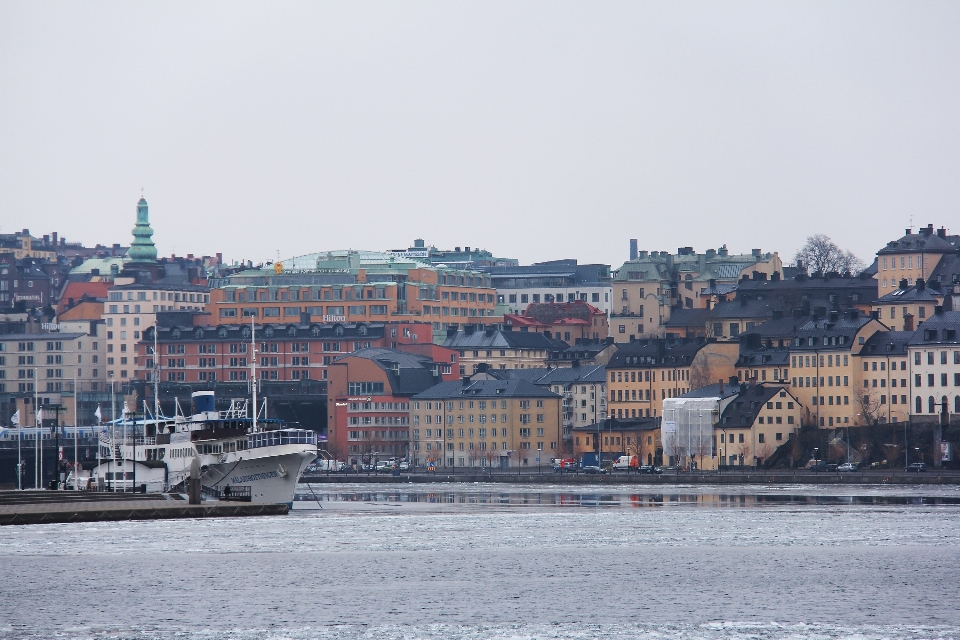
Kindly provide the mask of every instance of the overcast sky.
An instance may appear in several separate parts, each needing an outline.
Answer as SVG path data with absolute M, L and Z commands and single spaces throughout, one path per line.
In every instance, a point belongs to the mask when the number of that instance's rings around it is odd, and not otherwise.
M 810 233 L 823 232 L 867 261 L 910 223 L 944 225 L 960 233 L 960 2 L 357 2 L 250 3 L 140 2 L 2 2 L 0 6 L 0 232 L 29 228 L 35 236 L 57 230 L 69 240 L 128 244 L 141 186 L 148 201 L 160 255 L 224 253 L 225 258 L 263 260 L 337 248 L 402 249 L 419 236 L 440 248 L 478 246 L 525 263 L 571 257 L 619 266 L 628 256 L 628 238 L 638 237 L 641 249 L 675 251 L 677 247 L 779 250 L 786 262 Z

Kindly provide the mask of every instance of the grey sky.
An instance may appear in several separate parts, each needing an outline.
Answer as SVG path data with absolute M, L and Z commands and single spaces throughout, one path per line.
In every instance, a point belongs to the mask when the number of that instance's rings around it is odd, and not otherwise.
M 526 262 L 567 257 L 619 264 L 627 257 L 628 237 L 638 237 L 643 250 L 729 246 L 731 251 L 778 250 L 788 259 L 809 233 L 824 232 L 866 260 L 912 220 L 960 229 L 958 186 L 960 149 L 960 3 L 804 2 L 711 3 L 569 2 L 50 3 L 1 1 L 0 6 L 0 230 L 59 231 L 71 240 L 129 243 L 141 186 L 145 188 L 160 255 L 223 252 L 226 258 L 266 259 L 334 248 L 400 249 L 419 236 L 440 247 L 477 246 Z

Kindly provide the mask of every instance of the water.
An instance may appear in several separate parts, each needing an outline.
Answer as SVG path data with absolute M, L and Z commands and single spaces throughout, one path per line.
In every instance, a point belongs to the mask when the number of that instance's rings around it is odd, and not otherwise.
M 383 639 L 672 638 L 960 638 L 960 614 L 955 599 L 960 576 L 960 491 L 952 487 L 688 487 L 641 492 L 615 487 L 541 487 L 482 485 L 301 485 L 295 510 L 287 517 L 0 527 L 0 638 L 175 638 L 209 640 L 355 638 Z

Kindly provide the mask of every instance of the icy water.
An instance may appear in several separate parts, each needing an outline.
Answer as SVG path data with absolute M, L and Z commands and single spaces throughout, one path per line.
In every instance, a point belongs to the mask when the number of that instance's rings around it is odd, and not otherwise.
M 181 638 L 186 640 L 273 639 L 468 640 L 550 638 L 752 639 L 797 638 L 960 638 L 960 491 L 952 487 L 688 487 L 638 492 L 622 487 L 474 485 L 301 485 L 295 510 L 287 517 L 0 527 L 0 638 Z

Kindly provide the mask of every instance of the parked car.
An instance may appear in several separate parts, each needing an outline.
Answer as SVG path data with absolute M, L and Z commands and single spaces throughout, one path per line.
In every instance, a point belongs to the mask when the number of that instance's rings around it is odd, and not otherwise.
M 911 472 L 917 472 L 917 473 L 926 471 L 926 467 L 925 463 L 911 463 L 906 469 L 906 471 Z
M 606 470 L 598 466 L 592 465 L 590 466 L 584 466 L 581 470 L 582 473 L 587 474 L 601 475 L 606 473 Z
M 632 467 L 636 467 L 636 456 L 625 455 L 620 457 L 612 464 L 612 469 L 617 470 L 628 470 Z
M 852 472 L 858 470 L 858 465 L 854 463 L 849 462 L 841 464 L 837 467 L 837 472 Z
M 377 462 L 375 470 L 377 472 L 390 472 L 397 463 L 391 460 Z
M 576 460 L 572 458 L 562 459 L 553 459 L 553 471 L 557 473 L 572 472 L 576 471 Z
M 651 465 L 642 465 L 638 467 L 638 472 L 644 474 L 653 474 L 656 468 Z
M 405 461 L 401 461 L 399 465 L 399 469 L 405 471 L 410 469 L 410 464 L 408 461 L 404 460 Z
M 840 466 L 836 463 L 827 463 L 825 469 L 829 472 L 834 472 L 838 471 L 838 466 Z
M 661 467 L 657 466 L 653 468 L 652 473 L 657 474 L 662 474 L 665 470 Z
M 826 471 L 827 467 L 826 461 L 822 460 L 810 460 L 806 467 L 807 470 L 816 471 Z

